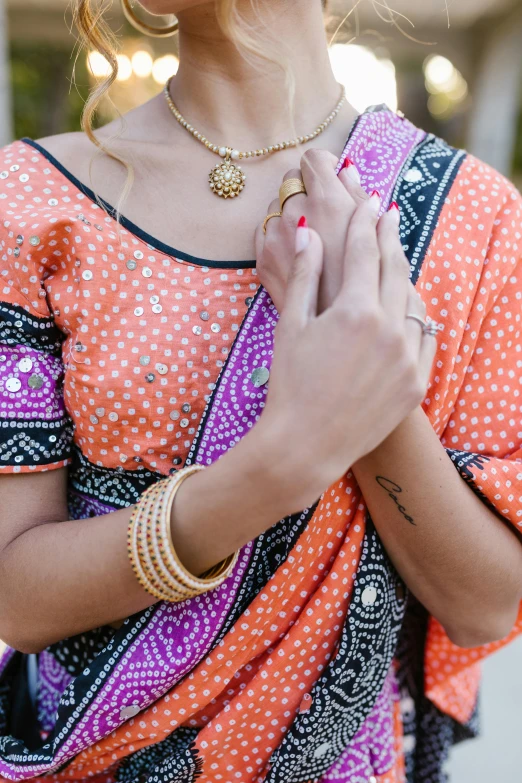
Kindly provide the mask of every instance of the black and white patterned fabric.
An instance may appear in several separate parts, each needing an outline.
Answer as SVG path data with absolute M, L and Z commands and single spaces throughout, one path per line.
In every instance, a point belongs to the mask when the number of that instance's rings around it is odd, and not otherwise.
M 369 519 L 349 613 L 341 638 L 337 655 L 313 688 L 311 710 L 298 715 L 282 743 L 271 759 L 271 769 L 266 779 L 267 783 L 306 783 L 319 780 L 339 757 L 357 732 L 373 707 L 389 671 L 395 652 L 405 608 L 404 590 L 400 580 L 384 551 L 373 525 Z M 365 591 L 369 588 L 377 594 L 373 604 L 366 601 Z

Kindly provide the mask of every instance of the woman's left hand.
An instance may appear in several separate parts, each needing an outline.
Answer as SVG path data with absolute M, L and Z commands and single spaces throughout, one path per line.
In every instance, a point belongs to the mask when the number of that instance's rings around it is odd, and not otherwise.
M 344 253 L 348 227 L 357 207 L 370 197 L 360 185 L 359 175 L 354 164 L 348 158 L 338 176 L 336 174 L 337 158 L 326 151 L 312 149 L 306 151 L 301 158 L 301 169 L 292 169 L 285 174 L 283 181 L 292 178 L 303 179 L 307 193 L 293 196 L 285 202 L 282 216 L 270 219 L 266 225 L 266 235 L 261 224 L 257 228 L 255 237 L 257 269 L 261 284 L 266 288 L 280 313 L 282 309 L 289 270 L 295 255 L 296 227 L 301 216 L 305 216 L 310 227 L 316 230 L 321 237 L 324 247 L 324 263 L 319 294 L 319 313 L 327 308 L 338 293 L 341 284 Z M 280 211 L 279 199 L 275 199 L 268 207 L 267 214 Z

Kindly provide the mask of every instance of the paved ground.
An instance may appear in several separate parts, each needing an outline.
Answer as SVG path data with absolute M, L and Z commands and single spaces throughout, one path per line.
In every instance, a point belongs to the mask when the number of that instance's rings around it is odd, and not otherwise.
M 484 677 L 482 693 L 482 735 L 481 739 L 464 743 L 453 751 L 449 766 L 450 783 L 519 783 L 522 779 L 522 638 L 510 646 L 491 657 L 484 665 Z

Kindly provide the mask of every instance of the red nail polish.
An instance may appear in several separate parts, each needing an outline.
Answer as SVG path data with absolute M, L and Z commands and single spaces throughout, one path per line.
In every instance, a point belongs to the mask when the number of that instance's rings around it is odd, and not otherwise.
M 381 197 L 380 193 L 378 190 L 374 190 L 371 194 L 371 198 L 375 197 L 379 199 L 380 201 Z
M 388 211 L 390 211 L 394 209 L 398 211 L 400 214 L 400 208 L 397 202 L 395 201 L 391 203 Z
M 301 216 L 301 217 L 298 222 L 298 228 L 304 228 L 308 226 L 307 221 L 305 216 Z
M 343 165 L 344 168 L 348 168 L 351 166 L 355 165 L 353 161 L 348 157 L 346 158 L 345 159 Z

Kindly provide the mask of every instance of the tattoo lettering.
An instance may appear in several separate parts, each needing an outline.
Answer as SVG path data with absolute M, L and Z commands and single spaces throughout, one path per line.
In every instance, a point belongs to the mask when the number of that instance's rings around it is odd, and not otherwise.
M 397 506 L 398 510 L 411 525 L 416 526 L 416 524 L 411 516 L 408 515 L 404 506 L 400 504 L 399 500 L 397 496 L 403 491 L 401 487 L 391 480 L 381 476 L 377 476 L 376 479 L 377 483 L 385 490 Z

